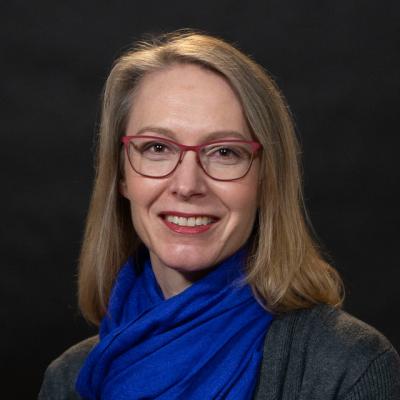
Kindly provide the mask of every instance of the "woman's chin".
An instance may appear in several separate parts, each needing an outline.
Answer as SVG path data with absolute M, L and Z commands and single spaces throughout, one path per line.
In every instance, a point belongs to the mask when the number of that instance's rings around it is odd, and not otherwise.
M 151 252 L 151 259 L 153 266 L 160 268 L 167 268 L 175 270 L 182 273 L 189 272 L 187 273 L 212 269 L 219 261 L 219 257 L 209 252 L 207 253 L 203 251 L 171 251 L 157 255 Z

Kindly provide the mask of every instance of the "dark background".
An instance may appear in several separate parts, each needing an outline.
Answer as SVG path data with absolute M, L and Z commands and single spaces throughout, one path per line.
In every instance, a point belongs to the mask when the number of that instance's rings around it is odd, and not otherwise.
M 114 58 L 145 32 L 160 32 L 185 27 L 201 29 L 236 43 L 270 71 L 285 94 L 293 112 L 303 147 L 306 203 L 319 239 L 344 278 L 347 288 L 346 310 L 378 328 L 400 349 L 399 307 L 399 222 L 399 94 L 400 84 L 399 27 L 400 3 L 396 1 L 272 1 L 244 2 L 215 0 L 210 2 L 170 1 L 166 2 L 102 1 L 13 2 L 1 7 L 1 124 L 0 167 L 2 195 L 1 248 L 2 257 L 0 291 L 2 397 L 21 399 L 36 398 L 45 366 L 71 344 L 95 332 L 80 317 L 76 304 L 76 265 L 93 178 L 93 146 L 98 118 L 101 89 Z

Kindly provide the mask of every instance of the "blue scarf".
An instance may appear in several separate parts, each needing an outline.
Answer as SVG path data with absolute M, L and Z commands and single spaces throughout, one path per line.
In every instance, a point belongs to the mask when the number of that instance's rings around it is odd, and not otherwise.
M 222 263 L 205 276 L 177 295 L 165 300 L 154 276 L 150 261 L 146 261 L 140 272 L 130 258 L 119 273 L 110 299 L 108 314 L 103 318 L 100 328 L 100 342 L 90 353 L 78 377 L 76 388 L 84 399 L 122 400 L 149 399 L 188 399 L 192 400 L 217 399 L 239 400 L 252 398 L 256 383 L 262 355 L 264 338 L 272 318 L 256 301 L 249 286 L 243 283 L 243 271 L 245 252 L 241 250 Z

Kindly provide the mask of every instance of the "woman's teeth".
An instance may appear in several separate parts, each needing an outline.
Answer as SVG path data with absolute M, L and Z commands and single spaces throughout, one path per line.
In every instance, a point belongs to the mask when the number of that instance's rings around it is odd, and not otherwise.
M 190 217 L 188 218 L 175 216 L 167 215 L 166 220 L 177 225 L 182 226 L 197 226 L 210 224 L 212 222 L 212 218 L 208 217 L 200 217 L 202 216 L 195 217 Z

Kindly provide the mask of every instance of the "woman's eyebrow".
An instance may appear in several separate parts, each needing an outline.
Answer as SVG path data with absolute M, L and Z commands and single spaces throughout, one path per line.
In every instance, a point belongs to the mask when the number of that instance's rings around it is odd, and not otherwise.
M 217 131 L 211 132 L 207 135 L 204 137 L 205 141 L 209 141 L 223 139 L 230 139 L 235 138 L 233 139 L 247 140 L 251 140 L 243 133 L 236 131 L 224 130 L 220 130 L 222 131 Z
M 233 139 L 231 138 L 242 140 L 252 140 L 243 133 L 237 131 L 227 130 L 221 130 L 219 131 L 214 131 L 202 136 L 202 142 L 205 142 L 222 139 Z M 167 128 L 152 126 L 147 126 L 138 130 L 134 135 L 140 135 L 144 133 L 154 133 L 162 135 L 174 140 L 176 140 L 176 134 L 171 130 Z
M 175 139 L 175 135 L 173 131 L 169 129 L 160 127 L 152 126 L 147 126 L 138 130 L 134 135 L 134 136 L 143 134 L 144 133 L 154 133 L 162 135 L 172 139 Z

